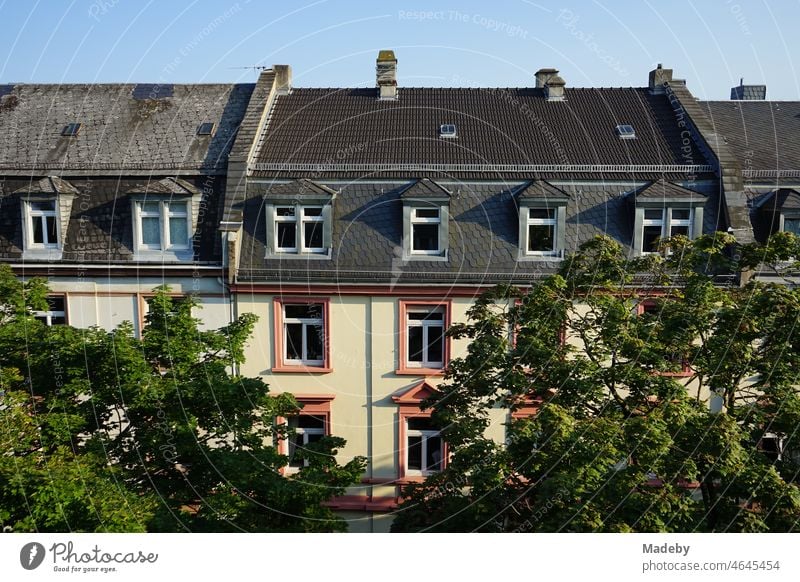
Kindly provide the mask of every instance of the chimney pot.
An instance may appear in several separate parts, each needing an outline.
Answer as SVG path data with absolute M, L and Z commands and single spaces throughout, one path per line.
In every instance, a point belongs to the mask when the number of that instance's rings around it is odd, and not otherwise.
M 559 70 L 552 68 L 543 68 L 538 70 L 535 74 L 536 85 L 534 86 L 537 88 L 544 88 L 550 78 L 558 75 Z
M 560 101 L 564 100 L 565 92 L 564 94 L 565 80 L 556 74 L 549 77 L 544 87 L 547 100 L 550 101 Z

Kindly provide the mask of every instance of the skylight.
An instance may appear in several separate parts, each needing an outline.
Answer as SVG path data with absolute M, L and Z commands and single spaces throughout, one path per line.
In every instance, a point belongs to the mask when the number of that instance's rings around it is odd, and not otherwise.
M 440 127 L 440 137 L 447 138 L 457 138 L 457 133 L 456 126 L 453 124 L 441 124 Z
M 202 136 L 208 136 L 213 134 L 215 124 L 212 122 L 202 122 L 198 127 L 197 131 L 197 135 Z
M 632 125 L 624 124 L 622 125 L 617 125 L 616 130 L 620 139 L 636 139 L 635 131 Z
M 62 129 L 61 136 L 73 137 L 77 136 L 79 132 L 81 127 L 81 123 L 69 123 Z

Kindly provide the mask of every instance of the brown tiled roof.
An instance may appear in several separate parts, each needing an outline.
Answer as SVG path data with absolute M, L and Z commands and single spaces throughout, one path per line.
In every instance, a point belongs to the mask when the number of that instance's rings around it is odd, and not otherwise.
M 547 102 L 541 89 L 524 88 L 494 89 L 400 88 L 398 100 L 378 100 L 375 89 L 316 89 L 296 88 L 290 94 L 278 96 L 257 159 L 256 174 L 274 175 L 274 164 L 315 164 L 320 175 L 344 164 L 418 164 L 623 165 L 682 165 L 690 158 L 695 165 L 708 163 L 694 147 L 689 157 L 682 150 L 681 130 L 666 95 L 653 95 L 645 88 L 596 89 L 567 88 L 564 102 Z M 621 123 L 635 127 L 636 139 L 621 140 L 615 129 Z M 439 133 L 440 124 L 456 124 L 458 138 L 441 138 Z
M 800 176 L 800 101 L 782 102 L 760 101 L 707 101 L 700 103 L 714 126 L 716 132 L 724 136 L 725 141 L 732 150 L 747 178 L 750 171 L 796 171 Z

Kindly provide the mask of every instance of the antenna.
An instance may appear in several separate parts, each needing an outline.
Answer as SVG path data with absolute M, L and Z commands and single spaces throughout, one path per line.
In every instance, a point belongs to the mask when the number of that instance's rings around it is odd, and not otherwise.
M 249 69 L 261 71 L 267 70 L 271 68 L 272 67 L 264 66 L 239 66 L 237 67 L 228 67 L 228 69 Z

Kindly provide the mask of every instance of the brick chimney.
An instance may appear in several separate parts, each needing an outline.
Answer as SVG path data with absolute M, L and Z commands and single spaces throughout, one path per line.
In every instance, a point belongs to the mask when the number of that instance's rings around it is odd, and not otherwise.
M 544 88 L 550 78 L 558 75 L 559 70 L 552 68 L 543 68 L 538 70 L 535 74 L 536 83 L 535 88 Z
M 377 58 L 376 65 L 376 83 L 379 90 L 379 99 L 397 99 L 397 80 L 396 76 L 397 68 L 397 60 L 392 50 L 381 50 Z

